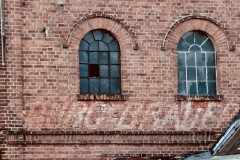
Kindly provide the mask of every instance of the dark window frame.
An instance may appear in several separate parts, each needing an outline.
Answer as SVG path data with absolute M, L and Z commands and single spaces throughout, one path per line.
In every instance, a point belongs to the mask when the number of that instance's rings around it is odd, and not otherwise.
M 79 45 L 79 68 L 80 76 L 79 74 L 80 80 L 80 94 L 83 95 L 83 94 L 90 95 L 110 95 L 108 96 L 116 95 L 120 95 L 122 94 L 121 85 L 121 55 L 120 46 L 117 40 L 109 31 L 101 29 L 95 29 L 97 30 L 92 30 L 90 31 L 84 36 Z M 98 89 L 97 93 L 95 93 L 91 92 L 90 83 L 91 79 L 95 79 L 98 80 Z M 88 83 L 88 85 L 87 92 L 81 92 L 81 83 L 81 79 L 87 79 Z M 100 67 L 107 66 L 108 68 L 108 75 L 106 76 L 100 76 Z M 98 65 L 99 70 L 98 72 L 98 76 L 94 77 L 90 70 L 94 65 Z M 82 76 L 80 66 L 83 65 L 87 65 L 88 71 L 88 72 L 87 76 Z M 108 57 L 107 60 L 107 64 L 104 63 L 100 64 L 100 54 L 105 54 L 106 52 Z M 101 81 L 105 81 L 103 80 L 108 81 L 108 87 L 105 87 L 108 89 L 108 93 L 103 93 L 102 91 L 104 87 L 102 86 L 101 85 Z M 87 57 L 87 62 L 81 62 L 80 59 L 80 52 L 84 52 L 88 54 Z M 94 53 L 94 51 L 97 55 L 97 63 L 90 63 L 90 54 Z M 110 54 L 119 54 L 115 57 L 117 57 L 118 61 L 117 63 L 111 63 Z M 85 38 L 87 34 L 91 34 L 91 37 L 92 35 L 94 39 L 90 44 Z M 103 40 L 105 35 L 105 34 L 109 34 L 112 38 L 107 44 L 107 42 Z M 96 50 L 90 50 L 90 46 L 97 41 L 98 49 Z M 87 50 L 81 49 L 81 42 L 89 44 Z M 100 50 L 99 47 L 100 42 L 102 45 L 104 44 L 108 47 L 107 50 Z M 115 76 L 111 75 L 111 71 L 113 68 L 117 68 L 117 76 Z M 100 31 L 102 35 L 100 39 L 96 38 L 94 33 Z M 116 84 L 116 91 L 118 92 L 111 92 L 113 91 L 111 87 L 113 87 L 114 82 L 118 84 L 117 86 Z M 111 46 L 109 46 L 110 44 L 114 45 L 112 47 L 118 48 L 116 50 L 112 50 Z

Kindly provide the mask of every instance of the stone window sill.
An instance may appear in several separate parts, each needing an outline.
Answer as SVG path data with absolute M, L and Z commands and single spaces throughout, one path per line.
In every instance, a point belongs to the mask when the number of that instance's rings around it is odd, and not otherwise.
M 127 99 L 127 95 L 121 95 L 117 94 L 113 95 L 105 95 L 107 94 L 101 95 L 85 94 L 79 94 L 78 96 L 78 100 L 81 101 L 126 101 Z
M 206 95 L 176 95 L 176 100 L 179 101 L 222 101 L 223 99 L 223 95 L 216 95 L 212 96 Z

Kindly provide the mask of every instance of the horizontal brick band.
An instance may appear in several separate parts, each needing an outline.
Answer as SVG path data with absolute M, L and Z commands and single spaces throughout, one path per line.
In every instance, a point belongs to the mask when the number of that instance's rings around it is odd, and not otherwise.
M 34 131 L 11 131 L 5 130 L 4 132 L 8 135 L 17 135 L 21 134 L 28 135 L 120 135 L 118 134 L 125 135 L 170 135 L 168 134 L 175 135 L 213 135 L 217 134 L 213 131 L 66 131 L 52 130 Z
M 38 144 L 51 144 L 55 145 L 59 144 L 72 145 L 77 144 L 81 145 L 86 144 L 125 144 L 125 145 L 153 144 L 157 145 L 168 144 L 172 145 L 179 144 L 209 144 L 215 142 L 215 132 L 197 131 L 151 131 L 147 132 L 141 131 L 23 131 L 19 132 L 9 131 L 5 131 L 6 135 L 6 142 L 9 144 L 29 144 L 33 145 Z
M 163 158 L 167 159 L 164 157 L 164 154 L 103 154 L 103 157 L 117 157 L 128 158 L 132 157 L 130 158 L 145 158 L 143 157 L 147 158 L 145 157 L 150 158 L 154 158 L 159 159 Z M 173 154 L 168 154 L 168 157 L 171 157 L 173 158 L 177 155 Z M 137 159 L 140 160 L 145 160 L 143 159 Z M 119 159 L 120 160 L 121 160 L 121 158 Z M 122 160 L 126 160 L 124 159 L 123 159 Z M 116 160 L 118 160 L 117 158 Z

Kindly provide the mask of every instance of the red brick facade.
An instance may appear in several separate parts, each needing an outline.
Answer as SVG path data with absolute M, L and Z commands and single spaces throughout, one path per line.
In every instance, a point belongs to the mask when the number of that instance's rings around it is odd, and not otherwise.
M 5 10 L 7 66 L 0 66 L 0 145 L 6 152 L 2 157 L 8 159 L 82 159 L 103 160 L 158 159 L 162 158 L 175 159 L 186 156 L 185 155 L 209 150 L 229 124 L 233 117 L 239 112 L 240 96 L 240 29 L 239 25 L 240 17 L 240 0 L 225 1 L 191 0 L 88 0 L 53 0 L 11 1 L 5 0 Z M 79 74 L 79 44 L 84 35 L 94 29 L 104 29 L 112 33 L 119 42 L 121 53 L 121 83 L 122 95 L 110 96 L 80 95 Z M 214 96 L 177 96 L 178 90 L 178 71 L 176 50 L 178 41 L 183 34 L 193 30 L 201 30 L 211 37 L 216 48 L 217 62 L 217 88 L 218 94 Z

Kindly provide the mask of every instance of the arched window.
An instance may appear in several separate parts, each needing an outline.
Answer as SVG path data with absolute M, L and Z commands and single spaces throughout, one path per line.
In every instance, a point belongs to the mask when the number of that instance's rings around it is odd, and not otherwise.
M 178 95 L 216 95 L 216 55 L 214 45 L 210 37 L 202 32 L 198 31 L 191 31 L 184 34 L 180 40 L 177 47 L 178 61 Z
M 120 57 L 120 50 L 119 45 L 116 39 L 108 32 L 104 30 L 94 30 L 87 33 L 83 38 L 80 43 L 79 52 L 80 74 L 80 93 L 83 94 L 121 94 L 121 88 Z

